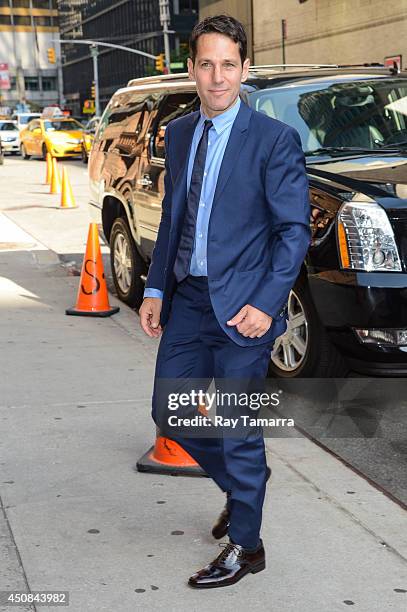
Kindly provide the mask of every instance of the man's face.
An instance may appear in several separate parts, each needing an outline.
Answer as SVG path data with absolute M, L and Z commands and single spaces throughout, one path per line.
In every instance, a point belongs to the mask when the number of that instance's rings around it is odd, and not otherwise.
M 226 35 L 215 33 L 208 33 L 200 36 L 197 41 L 197 52 L 194 65 L 191 58 L 188 58 L 188 68 L 189 78 L 196 81 L 197 89 L 204 113 L 209 117 L 213 117 L 224 112 L 234 104 L 239 94 L 241 82 L 246 80 L 250 63 L 247 57 L 242 67 L 239 51 L 239 45 Z

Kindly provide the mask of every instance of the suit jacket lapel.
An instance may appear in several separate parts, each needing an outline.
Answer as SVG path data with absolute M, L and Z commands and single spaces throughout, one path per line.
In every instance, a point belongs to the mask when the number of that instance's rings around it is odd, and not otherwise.
M 232 127 L 226 147 L 219 172 L 218 178 L 213 201 L 212 210 L 226 185 L 232 171 L 237 163 L 238 157 L 248 135 L 248 125 L 252 111 L 241 99 L 241 104 L 239 110 Z
M 177 174 L 173 184 L 173 202 L 172 211 L 174 216 L 183 210 L 187 196 L 187 174 L 189 157 L 194 133 L 201 112 L 197 111 L 187 115 L 183 129 L 183 135 L 177 135 L 177 143 L 172 150 L 176 151 L 177 167 L 175 171 Z

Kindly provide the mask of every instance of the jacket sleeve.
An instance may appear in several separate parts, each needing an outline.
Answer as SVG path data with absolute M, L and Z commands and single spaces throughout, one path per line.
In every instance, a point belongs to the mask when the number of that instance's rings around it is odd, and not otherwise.
M 165 131 L 164 141 L 165 143 L 165 165 L 164 188 L 164 197 L 162 201 L 162 212 L 157 237 L 153 251 L 151 260 L 145 285 L 145 289 L 156 289 L 163 293 L 164 287 L 165 267 L 166 263 L 169 239 L 171 220 L 172 192 L 172 182 L 168 159 L 169 159 L 169 123 Z
M 308 249 L 311 237 L 310 222 L 309 187 L 306 171 L 305 160 L 298 131 L 287 125 L 278 136 L 267 163 L 265 175 L 265 194 L 271 216 L 273 246 L 270 271 L 266 275 L 264 284 L 251 301 L 251 305 L 276 318 L 280 315 L 286 304 L 290 292 L 295 282 Z

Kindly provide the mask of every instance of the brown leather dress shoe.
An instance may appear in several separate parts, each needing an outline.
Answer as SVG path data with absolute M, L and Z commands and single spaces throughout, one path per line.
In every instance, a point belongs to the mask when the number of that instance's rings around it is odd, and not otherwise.
M 220 539 L 226 536 L 229 527 L 230 521 L 229 498 L 231 494 L 227 493 L 227 501 L 224 508 L 218 518 L 215 524 L 212 529 L 212 534 L 215 539 Z M 267 465 L 267 474 L 266 481 L 268 481 L 270 477 L 271 473 L 271 468 Z
M 216 559 L 201 570 L 193 574 L 189 579 L 188 584 L 194 588 L 212 588 L 232 585 L 236 583 L 248 573 L 256 573 L 265 569 L 265 552 L 261 539 L 259 546 L 256 550 L 251 552 L 238 544 L 228 543 L 225 548 Z

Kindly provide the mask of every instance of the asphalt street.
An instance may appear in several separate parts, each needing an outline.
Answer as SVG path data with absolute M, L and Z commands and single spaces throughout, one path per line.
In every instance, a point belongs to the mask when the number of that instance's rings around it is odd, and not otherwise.
M 340 431 L 315 414 L 310 403 L 299 406 L 298 419 L 304 429 L 292 437 L 267 439 L 268 459 L 273 471 L 264 509 L 263 536 L 267 557 L 267 570 L 247 578 L 234 587 L 200 593 L 186 587 L 186 578 L 220 552 L 210 535 L 211 525 L 225 501 L 210 479 L 139 474 L 133 466 L 154 440 L 154 428 L 150 416 L 150 399 L 157 342 L 142 335 L 136 313 L 121 303 L 119 313 L 108 319 L 67 317 L 64 310 L 74 303 L 79 278 L 75 275 L 83 256 L 89 220 L 86 168 L 78 160 L 66 162 L 79 209 L 59 210 L 59 197 L 50 195 L 44 183 L 45 163 L 8 157 L 0 170 L 0 340 L 1 348 L 0 417 L 2 432 L 0 447 L 0 590 L 64 590 L 70 593 L 70 610 L 129 612 L 135 610 L 207 610 L 214 606 L 227 610 L 270 610 L 274 612 L 331 612 L 352 606 L 360 612 L 405 611 L 407 607 L 407 524 L 405 511 L 397 501 L 405 502 L 405 398 L 397 396 L 375 406 L 364 391 L 346 396 L 345 427 Z M 358 425 L 348 437 L 350 423 Z M 323 446 L 314 443 L 308 436 L 320 440 Z M 0 611 L 11 609 L 0 602 Z M 110 303 L 120 305 L 113 294 Z

